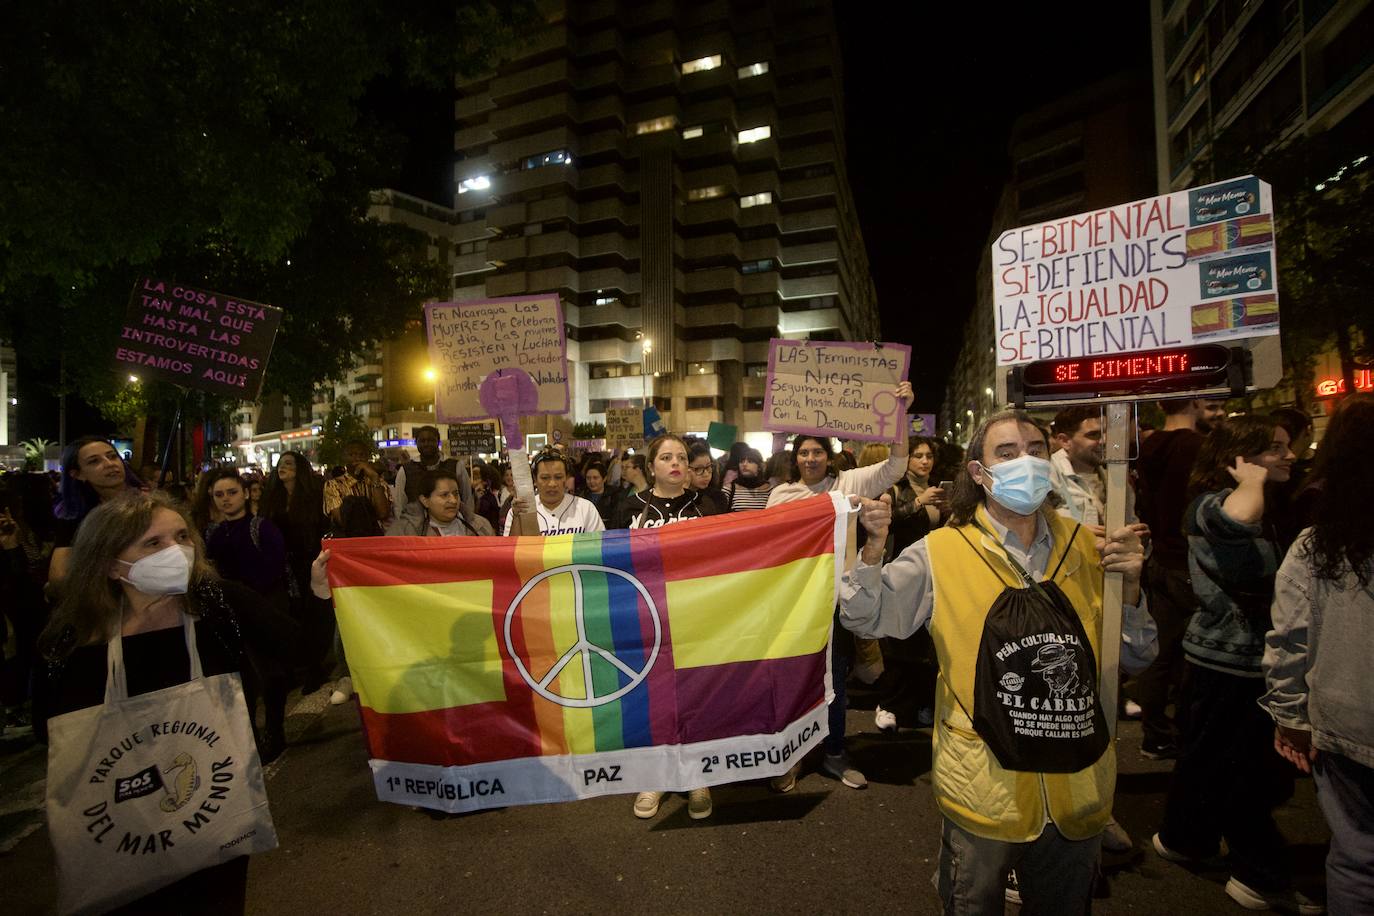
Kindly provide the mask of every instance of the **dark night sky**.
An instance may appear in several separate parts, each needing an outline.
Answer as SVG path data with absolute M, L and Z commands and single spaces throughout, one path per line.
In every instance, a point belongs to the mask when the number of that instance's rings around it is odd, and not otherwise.
M 960 344 L 963 324 L 973 304 L 976 266 L 989 232 L 992 211 L 1010 167 L 1005 148 L 1016 116 L 1124 68 L 1148 72 L 1150 49 L 1147 0 L 1063 0 L 1050 4 L 949 5 L 928 3 L 900 5 L 845 1 L 835 3 L 843 60 L 849 172 L 879 300 L 886 339 L 913 345 L 912 381 L 921 412 L 937 411 Z M 445 92 L 388 96 L 379 114 L 411 138 L 400 189 L 434 200 L 449 200 L 452 194 L 451 105 Z
M 976 268 L 988 235 L 993 208 L 1011 169 L 1006 150 L 1012 124 L 1018 115 L 1125 68 L 1148 72 L 1150 56 L 1148 3 L 1143 0 L 1077 1 L 1039 4 L 911 4 L 903 19 L 876 16 L 877 4 L 840 2 L 835 4 L 844 63 L 849 174 L 878 296 L 887 339 L 913 345 L 912 382 L 920 412 L 935 412 L 943 399 L 945 380 L 960 349 L 963 324 L 974 302 Z

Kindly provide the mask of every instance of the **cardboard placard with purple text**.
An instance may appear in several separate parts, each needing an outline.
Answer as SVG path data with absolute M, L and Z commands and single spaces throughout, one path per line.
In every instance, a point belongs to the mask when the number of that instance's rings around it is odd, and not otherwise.
M 771 339 L 763 411 L 763 428 L 770 431 L 810 434 L 866 441 L 892 441 L 897 435 L 905 435 L 905 405 L 899 402 L 893 390 L 908 377 L 911 351 L 910 345 Z
M 276 307 L 156 278 L 140 278 L 134 285 L 114 355 L 117 370 L 144 379 L 156 379 L 241 400 L 257 400 L 283 310 Z
M 1038 361 L 1119 355 L 1277 335 L 1280 331 L 1272 191 L 1268 184 L 1251 175 L 1005 231 L 991 245 L 997 366 L 1006 367 Z
M 490 417 L 501 419 L 509 437 L 519 416 L 566 413 L 569 408 L 569 395 L 565 329 L 560 301 L 556 293 L 465 302 L 431 303 L 425 306 L 431 365 L 435 373 L 435 408 L 437 421 L 451 423 Z

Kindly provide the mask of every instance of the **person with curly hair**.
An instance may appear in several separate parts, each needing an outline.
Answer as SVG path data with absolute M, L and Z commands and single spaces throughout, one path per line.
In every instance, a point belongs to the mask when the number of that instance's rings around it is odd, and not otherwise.
M 1368 509 L 1374 502 L 1374 479 L 1368 472 L 1369 455 L 1374 452 L 1374 395 L 1359 393 L 1345 399 L 1332 416 L 1319 452 L 1317 474 L 1326 482 L 1315 504 L 1311 526 L 1301 533 L 1279 568 L 1272 611 L 1272 627 L 1266 635 L 1263 662 L 1267 691 L 1259 701 L 1275 722 L 1274 748 L 1301 771 L 1314 774 L 1318 801 L 1332 833 L 1326 865 L 1328 906 L 1333 913 L 1364 912 L 1374 898 L 1374 684 L 1367 672 L 1374 644 L 1374 528 L 1369 525 Z

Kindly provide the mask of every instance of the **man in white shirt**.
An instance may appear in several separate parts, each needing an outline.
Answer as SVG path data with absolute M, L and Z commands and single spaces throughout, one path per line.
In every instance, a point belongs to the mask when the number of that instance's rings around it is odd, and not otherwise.
M 571 475 L 566 457 L 554 452 L 544 452 L 534 459 L 532 470 L 538 497 L 535 508 L 541 535 L 550 535 L 601 531 L 605 530 L 604 523 L 595 505 L 587 500 L 567 493 L 566 482 Z M 514 517 L 530 509 L 523 499 L 516 498 L 504 524 L 503 534 L 510 535 Z

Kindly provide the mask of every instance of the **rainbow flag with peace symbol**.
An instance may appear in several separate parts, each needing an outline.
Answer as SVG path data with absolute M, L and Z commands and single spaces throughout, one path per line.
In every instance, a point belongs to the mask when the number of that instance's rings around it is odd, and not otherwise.
M 332 541 L 329 571 L 341 634 L 361 710 L 377 793 L 384 800 L 454 812 L 649 790 L 677 790 L 780 775 L 826 735 L 831 619 L 844 560 L 849 511 L 843 496 L 811 498 L 762 511 L 711 517 L 654 529 L 520 538 L 364 538 Z

